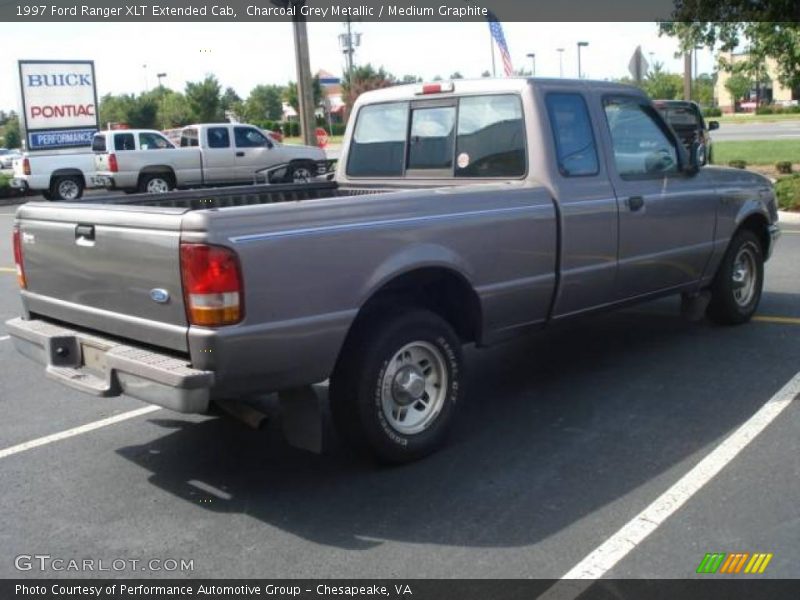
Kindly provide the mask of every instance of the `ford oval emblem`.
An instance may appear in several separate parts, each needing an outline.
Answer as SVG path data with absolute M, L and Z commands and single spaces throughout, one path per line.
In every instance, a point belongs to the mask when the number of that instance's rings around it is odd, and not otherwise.
M 153 301 L 157 303 L 164 304 L 168 302 L 170 298 L 170 294 L 166 289 L 157 288 L 150 291 L 150 296 Z

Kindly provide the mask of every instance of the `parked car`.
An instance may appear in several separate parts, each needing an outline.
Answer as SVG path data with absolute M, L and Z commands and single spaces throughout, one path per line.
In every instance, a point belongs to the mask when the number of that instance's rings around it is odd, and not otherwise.
M 94 155 L 87 149 L 82 152 L 27 152 L 13 162 L 13 176 L 10 182 L 12 187 L 26 191 L 39 191 L 47 200 L 64 200 L 73 201 L 82 198 L 85 189 L 103 186 L 95 177 Z
M 713 151 L 712 140 L 709 132 L 719 128 L 719 122 L 711 120 L 706 124 L 699 105 L 695 102 L 674 100 L 655 100 L 654 104 L 678 135 L 685 148 L 689 150 L 694 143 L 698 143 L 698 160 L 701 165 L 713 164 Z
M 325 152 L 317 148 L 305 146 L 290 146 L 277 143 L 253 125 L 222 123 L 194 125 L 184 128 L 181 133 L 180 148 L 176 148 L 160 133 L 147 130 L 110 131 L 96 134 L 93 146 L 95 151 L 97 175 L 107 188 L 152 193 L 169 191 L 173 189 L 217 185 L 232 185 L 272 180 L 278 177 L 283 181 L 307 181 L 326 170 Z M 151 142 L 142 145 L 143 136 Z
M 12 169 L 14 161 L 22 158 L 22 154 L 19 150 L 13 149 L 12 150 L 8 150 L 4 153 L 0 152 L 0 168 L 5 169 Z
M 759 306 L 766 262 L 779 234 L 774 190 L 768 179 L 753 172 L 719 167 L 701 168 L 641 90 L 607 82 L 508 78 L 392 87 L 362 94 L 353 107 L 335 180 L 283 186 L 256 185 L 60 205 L 29 203 L 18 209 L 14 225 L 14 246 L 24 315 L 5 324 L 19 351 L 44 365 L 50 379 L 100 397 L 125 394 L 182 412 L 206 412 L 212 402 L 230 407 L 248 394 L 278 391 L 288 403 L 312 383 L 329 380 L 330 407 L 337 429 L 346 440 L 388 462 L 417 460 L 442 445 L 459 409 L 466 385 L 461 345 L 487 346 L 582 315 L 680 293 L 685 313 L 732 325 L 748 322 Z M 205 144 L 213 126 L 189 128 Z

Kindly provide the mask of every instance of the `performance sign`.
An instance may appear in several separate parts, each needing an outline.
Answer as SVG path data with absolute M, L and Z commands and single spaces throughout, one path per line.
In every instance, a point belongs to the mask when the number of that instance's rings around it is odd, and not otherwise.
M 20 60 L 19 69 L 22 102 L 23 126 L 25 130 L 28 150 L 38 150 L 81 147 L 90 145 L 94 134 L 99 128 L 95 74 L 93 61 L 32 61 Z

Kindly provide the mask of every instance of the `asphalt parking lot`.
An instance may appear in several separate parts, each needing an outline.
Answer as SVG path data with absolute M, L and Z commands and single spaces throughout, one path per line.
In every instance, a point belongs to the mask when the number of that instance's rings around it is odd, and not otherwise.
M 276 425 L 258 433 L 227 419 L 186 416 L 158 410 L 130 417 L 129 412 L 147 406 L 128 398 L 94 399 L 45 380 L 42 369 L 16 354 L 1 323 L 19 313 L 10 242 L 13 208 L 0 206 L 0 485 L 3 507 L 0 531 L 0 577 L 78 577 L 93 573 L 16 571 L 14 558 L 25 553 L 65 558 L 194 560 L 192 571 L 167 572 L 127 568 L 110 575 L 140 577 L 398 577 L 558 578 L 576 567 L 686 476 L 738 428 L 747 422 L 800 371 L 800 224 L 787 226 L 767 270 L 765 292 L 757 321 L 734 329 L 682 321 L 675 298 L 580 321 L 488 350 L 468 352 L 469 391 L 449 446 L 420 463 L 388 469 L 358 459 L 334 441 L 321 456 L 288 447 Z M 736 455 L 715 466 L 720 471 L 679 505 L 668 506 L 648 536 L 615 561 L 601 558 L 605 577 L 692 578 L 706 552 L 762 552 L 774 555 L 763 577 L 800 577 L 800 460 L 800 406 L 788 401 L 784 409 Z M 117 415 L 130 418 L 61 439 L 42 438 Z

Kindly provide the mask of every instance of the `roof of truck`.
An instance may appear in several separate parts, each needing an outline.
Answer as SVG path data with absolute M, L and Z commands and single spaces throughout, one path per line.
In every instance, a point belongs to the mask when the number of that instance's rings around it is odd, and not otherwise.
M 554 85 L 567 88 L 584 89 L 595 87 L 601 87 L 605 89 L 618 89 L 622 91 L 644 94 L 640 89 L 633 86 L 612 82 L 581 79 L 511 77 L 507 78 L 487 78 L 446 80 L 393 86 L 364 93 L 359 98 L 357 103 L 391 101 L 421 97 L 423 86 L 440 84 L 446 87 L 453 86 L 452 91 L 443 91 L 435 96 L 445 96 L 451 93 L 455 95 L 488 92 L 519 92 L 531 85 L 543 84 Z

